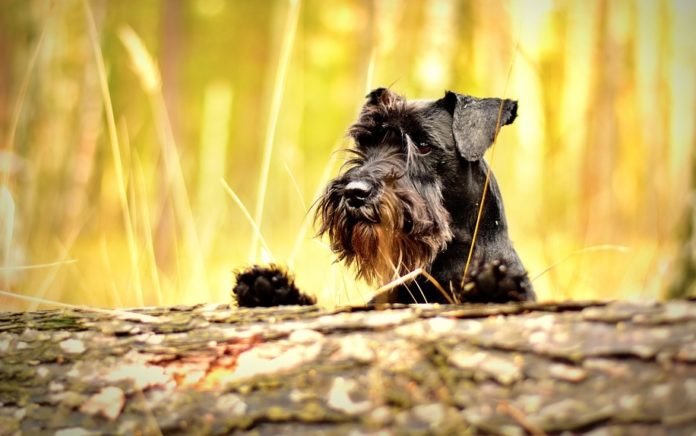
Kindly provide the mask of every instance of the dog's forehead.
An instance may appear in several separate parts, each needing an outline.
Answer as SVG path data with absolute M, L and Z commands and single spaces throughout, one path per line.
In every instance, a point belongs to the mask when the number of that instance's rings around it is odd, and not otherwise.
M 431 139 L 439 142 L 446 141 L 448 126 L 451 132 L 451 117 L 439 102 L 439 100 L 425 99 L 409 99 L 388 90 L 378 89 L 368 95 L 368 100 L 363 107 L 357 121 L 349 129 L 349 135 L 354 138 L 358 147 L 369 147 L 386 142 L 399 142 L 406 138 L 418 143 Z
M 388 105 L 384 105 L 382 115 L 383 117 L 392 121 L 398 121 L 402 127 L 407 127 L 409 124 L 422 122 L 439 112 L 440 108 L 436 100 L 430 99 L 407 99 L 401 96 L 398 104 Z

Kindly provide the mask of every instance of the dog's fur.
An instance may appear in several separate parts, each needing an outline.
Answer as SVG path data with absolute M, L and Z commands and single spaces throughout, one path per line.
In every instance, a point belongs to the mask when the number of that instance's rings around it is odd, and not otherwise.
M 377 287 L 418 268 L 422 268 L 432 276 L 450 296 L 446 298 L 429 279 L 422 277 L 381 297 L 381 301 L 396 302 L 497 301 L 533 299 L 533 291 L 522 264 L 509 239 L 501 194 L 491 173 L 473 256 L 470 276 L 463 278 L 488 170 L 483 155 L 492 143 L 499 127 L 512 123 L 517 115 L 517 102 L 492 98 L 481 99 L 448 91 L 442 99 L 431 101 L 410 101 L 387 89 L 379 88 L 370 93 L 357 121 L 348 131 L 356 144 L 340 175 L 330 182 L 319 203 L 316 217 L 320 224 L 319 234 L 328 234 L 332 249 L 340 259 L 356 267 L 357 275 Z
M 481 99 L 448 91 L 440 100 L 410 101 L 384 87 L 370 93 L 357 121 L 348 130 L 356 145 L 348 151 L 353 155 L 345 164 L 339 176 L 330 182 L 318 203 L 315 219 L 319 225 L 319 235 L 328 234 L 331 248 L 340 260 L 355 268 L 357 276 L 378 287 L 419 268 L 429 273 L 377 296 L 372 302 L 406 303 L 441 302 L 496 302 L 534 300 L 534 294 L 525 270 L 509 239 L 501 194 L 492 173 L 486 185 L 488 167 L 482 156 L 493 142 L 500 127 L 511 124 L 517 116 L 517 101 L 492 98 Z M 470 269 L 464 275 L 485 185 L 487 190 Z M 255 292 L 250 288 L 243 293 Z

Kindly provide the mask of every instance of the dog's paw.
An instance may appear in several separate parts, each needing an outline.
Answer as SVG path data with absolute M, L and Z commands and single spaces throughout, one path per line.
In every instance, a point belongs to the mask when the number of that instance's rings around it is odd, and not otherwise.
M 468 273 L 458 297 L 460 302 L 478 302 L 497 303 L 527 301 L 536 299 L 526 272 L 511 268 L 503 261 L 499 260 L 489 262 L 474 262 L 471 269 Z
M 266 267 L 255 265 L 236 273 L 236 283 L 233 289 L 232 294 L 239 307 L 267 307 L 283 305 L 311 305 L 316 304 L 315 298 L 302 293 L 295 285 L 292 277 L 281 267 L 272 264 Z

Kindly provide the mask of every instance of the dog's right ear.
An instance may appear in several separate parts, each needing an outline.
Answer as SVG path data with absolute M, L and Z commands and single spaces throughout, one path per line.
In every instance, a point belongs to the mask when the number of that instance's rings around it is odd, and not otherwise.
M 365 104 L 368 105 L 377 105 L 380 101 L 384 93 L 388 91 L 386 88 L 382 87 L 373 90 L 365 96 L 367 100 Z
M 480 160 L 485 152 L 492 144 L 500 128 L 513 122 L 517 115 L 517 102 L 509 99 L 487 98 L 481 99 L 467 95 L 458 94 L 447 90 L 445 96 L 439 103 L 453 116 L 452 129 L 457 149 L 462 157 L 469 161 Z

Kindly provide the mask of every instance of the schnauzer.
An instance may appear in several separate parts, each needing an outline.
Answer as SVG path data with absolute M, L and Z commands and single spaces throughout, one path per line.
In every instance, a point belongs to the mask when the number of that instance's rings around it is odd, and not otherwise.
M 319 235 L 328 234 L 332 251 L 346 264 L 355 268 L 357 276 L 376 286 L 380 286 L 419 268 L 425 272 L 412 280 L 377 295 L 372 302 L 405 303 L 498 302 L 531 300 L 535 298 L 531 283 L 509 237 L 502 199 L 497 183 L 483 157 L 501 127 L 512 123 L 517 115 L 517 101 L 492 98 L 480 98 L 449 92 L 439 100 L 408 100 L 388 89 L 379 88 L 369 94 L 357 121 L 348 130 L 356 145 L 348 151 L 353 155 L 344 165 L 339 176 L 330 182 L 319 200 L 315 218 L 320 224 Z M 262 274 L 239 274 L 235 293 L 242 306 L 242 296 L 255 293 L 255 287 L 268 288 Z M 272 304 L 298 304 L 292 297 L 281 303 L 277 297 Z M 473 235 L 478 222 L 476 240 Z M 480 218 L 479 208 L 484 200 Z

